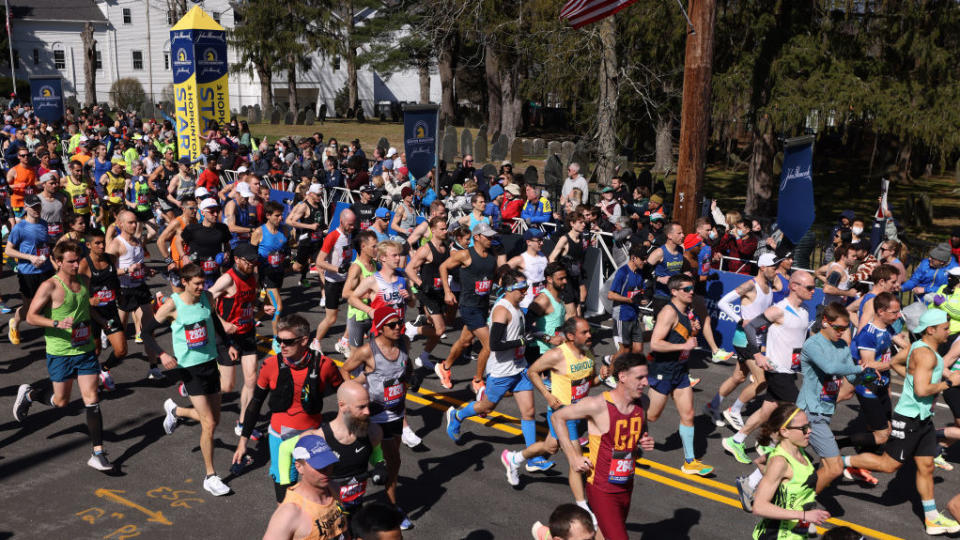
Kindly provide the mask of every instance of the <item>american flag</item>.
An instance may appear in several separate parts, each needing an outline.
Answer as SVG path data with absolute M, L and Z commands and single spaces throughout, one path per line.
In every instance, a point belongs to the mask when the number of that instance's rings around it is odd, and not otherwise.
M 568 20 L 573 28 L 578 28 L 614 14 L 635 2 L 637 0 L 568 0 L 560 12 L 560 18 Z

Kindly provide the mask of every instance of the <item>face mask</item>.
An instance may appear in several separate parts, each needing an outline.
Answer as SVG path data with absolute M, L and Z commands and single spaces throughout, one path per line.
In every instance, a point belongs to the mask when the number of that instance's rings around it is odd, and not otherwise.
M 859 236 L 863 232 L 863 228 L 861 227 L 853 227 L 851 230 L 852 234 L 855 235 Z
M 709 239 L 714 240 L 717 238 L 717 233 L 715 230 L 711 230 L 708 235 Z

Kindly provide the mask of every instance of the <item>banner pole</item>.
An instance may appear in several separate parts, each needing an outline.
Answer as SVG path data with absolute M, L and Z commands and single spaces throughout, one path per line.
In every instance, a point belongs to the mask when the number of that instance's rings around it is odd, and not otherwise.
M 10 60 L 12 87 L 12 91 L 16 96 L 17 92 L 15 70 L 14 57 L 12 45 L 12 36 L 10 18 L 10 10 L 8 0 L 4 0 L 5 6 L 6 26 L 8 37 L 8 45 Z M 18 100 L 19 96 L 17 96 Z

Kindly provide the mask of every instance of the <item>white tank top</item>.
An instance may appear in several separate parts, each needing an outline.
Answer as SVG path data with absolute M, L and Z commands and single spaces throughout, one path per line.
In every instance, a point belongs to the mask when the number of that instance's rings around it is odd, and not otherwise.
M 780 323 L 771 325 L 767 333 L 766 348 L 766 355 L 773 367 L 773 371 L 779 373 L 798 373 L 800 369 L 800 350 L 806 338 L 809 324 L 808 313 L 804 307 L 795 308 L 789 304 L 788 299 L 784 299 L 774 305 L 782 310 L 783 316 Z
M 125 273 L 118 276 L 121 288 L 132 288 L 139 287 L 144 281 L 145 273 L 142 265 L 144 258 L 144 252 L 142 247 L 138 244 L 131 244 L 124 239 L 122 235 L 116 237 L 124 247 L 124 252 L 118 257 L 118 268 L 125 269 L 137 264 L 141 264 L 138 270 L 131 273 Z
M 493 377 L 509 377 L 521 372 L 526 368 L 526 363 L 523 346 L 504 351 L 491 351 L 490 358 L 486 366 L 486 374 Z M 506 327 L 506 341 L 516 340 L 520 338 L 525 328 L 524 314 L 503 297 L 495 303 L 494 308 L 501 306 L 508 310 L 511 318 Z
M 524 274 L 529 287 L 524 298 L 520 301 L 520 307 L 526 309 L 537 295 L 543 290 L 545 278 L 544 273 L 548 261 L 546 257 L 540 254 L 532 256 L 525 252 L 521 254 L 524 262 Z
M 754 286 L 755 294 L 754 301 L 748 305 L 741 304 L 741 318 L 748 321 L 753 319 L 760 315 L 772 304 L 773 294 L 773 289 L 771 285 L 766 293 L 762 291 L 757 282 L 758 277 L 752 280 Z

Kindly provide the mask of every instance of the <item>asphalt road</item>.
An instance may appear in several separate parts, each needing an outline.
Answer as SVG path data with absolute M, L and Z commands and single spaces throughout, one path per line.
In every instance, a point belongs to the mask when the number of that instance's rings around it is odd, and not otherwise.
M 8 343 L 5 323 L 0 330 L 0 494 L 0 538 L 260 538 L 275 506 L 272 485 L 268 475 L 266 443 L 255 447 L 256 462 L 239 477 L 228 477 L 229 461 L 237 440 L 232 429 L 238 413 L 237 396 L 227 396 L 216 442 L 215 463 L 234 493 L 217 499 L 202 490 L 203 469 L 199 451 L 199 426 L 185 423 L 169 436 L 162 431 L 162 403 L 168 396 L 185 405 L 172 382 L 148 382 L 142 347 L 131 341 L 129 357 L 113 371 L 118 389 L 104 395 L 105 444 L 117 471 L 106 475 L 85 466 L 90 450 L 78 391 L 71 406 L 61 411 L 35 404 L 23 426 L 13 420 L 11 411 L 18 384 L 38 382 L 46 377 L 41 331 L 23 325 L 21 346 Z M 421 391 L 408 397 L 409 421 L 425 442 L 414 451 L 404 447 L 399 492 L 401 503 L 417 526 L 403 535 L 412 539 L 527 539 L 533 520 L 546 521 L 555 505 L 571 501 L 564 457 L 557 456 L 557 467 L 546 473 L 522 473 L 519 487 L 508 486 L 499 458 L 501 448 L 521 449 L 517 406 L 508 397 L 491 417 L 464 423 L 461 444 L 452 443 L 443 430 L 442 410 L 470 399 L 469 380 L 475 366 L 461 363 L 454 368 L 455 389 L 445 392 L 433 376 L 426 380 Z M 735 477 L 751 470 L 722 451 L 719 438 L 731 434 L 729 428 L 717 428 L 703 415 L 697 417 L 696 446 L 703 461 L 717 468 L 710 478 L 690 477 L 679 472 L 682 456 L 675 408 L 671 404 L 650 430 L 658 445 L 640 460 L 628 527 L 633 538 L 748 538 L 757 519 L 741 510 L 733 484 Z M 882 475 L 880 485 L 869 489 L 843 480 L 821 497 L 819 502 L 836 517 L 827 526 L 852 525 L 868 536 L 883 538 L 918 538 L 923 536 L 920 503 L 913 485 L 913 467 L 907 466 L 895 475 Z M 691 364 L 693 374 L 702 378 L 695 397 L 699 413 L 732 366 L 694 360 Z M 287 312 L 300 312 L 314 324 L 320 319 L 318 287 L 303 293 L 288 276 L 286 294 Z M 960 469 L 954 472 L 937 471 L 936 494 L 941 509 L 960 488 Z M 833 428 L 842 430 L 856 416 L 856 400 L 841 404 Z M 594 352 L 605 355 L 613 349 L 608 333 L 601 333 Z M 15 278 L 8 274 L 0 282 L 5 296 L 17 290 Z M 452 329 L 435 354 L 444 355 L 458 333 Z M 335 326 L 323 347 L 329 352 L 344 326 Z M 937 407 L 939 425 L 951 420 L 948 409 Z M 542 429 L 545 403 L 538 395 L 537 407 Z M 417 355 L 423 346 L 418 340 L 411 349 Z M 325 410 L 335 411 L 330 397 Z M 374 486 L 372 497 L 384 496 Z

